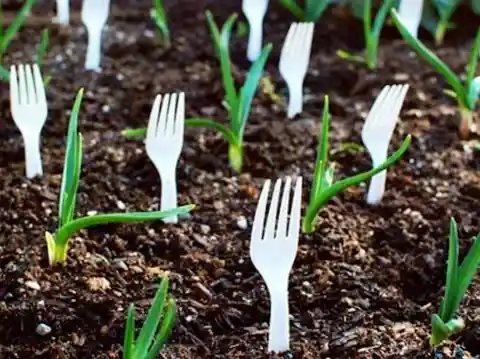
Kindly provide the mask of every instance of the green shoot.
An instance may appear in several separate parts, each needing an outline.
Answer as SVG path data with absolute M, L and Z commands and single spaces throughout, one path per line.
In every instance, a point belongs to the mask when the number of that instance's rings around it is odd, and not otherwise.
M 14 18 L 12 23 L 7 29 L 3 29 L 3 25 L 2 27 L 0 41 L 0 59 L 6 51 L 10 44 L 13 39 L 19 31 L 24 24 L 28 15 L 30 14 L 32 8 L 36 1 L 37 0 L 26 0 L 24 4 L 20 10 Z M 3 11 L 0 16 L 3 21 Z
M 391 13 L 392 20 L 405 40 L 414 51 L 432 66 L 448 83 L 453 90 L 446 92 L 457 100 L 458 105 L 461 118 L 459 129 L 461 136 L 465 138 L 469 135 L 474 111 L 480 95 L 480 76 L 475 77 L 477 70 L 478 61 L 480 49 L 480 28 L 478 29 L 477 34 L 470 52 L 470 56 L 466 68 L 466 78 L 464 82 L 440 59 L 419 40 L 412 36 L 400 21 L 397 12 L 393 9 Z
M 82 156 L 82 137 L 78 130 L 78 118 L 83 92 L 81 88 L 76 97 L 70 118 L 68 130 L 65 158 L 63 173 L 60 192 L 58 230 L 53 234 L 46 232 L 45 235 L 47 246 L 49 262 L 52 265 L 58 263 L 65 263 L 67 256 L 69 239 L 73 233 L 81 230 L 87 228 L 102 224 L 139 222 L 148 221 L 152 221 L 175 215 L 184 215 L 194 208 L 194 204 L 164 211 L 144 212 L 120 213 L 102 214 L 78 218 L 74 218 L 76 200 L 80 179 Z
M 191 118 L 185 120 L 185 125 L 192 127 L 207 127 L 218 131 L 229 142 L 229 161 L 231 166 L 235 171 L 240 172 L 243 164 L 243 138 L 244 130 L 250 111 L 254 95 L 259 84 L 265 64 L 272 49 L 272 44 L 266 45 L 258 59 L 252 65 L 246 77 L 246 81 L 238 93 L 235 87 L 233 76 L 231 69 L 231 65 L 229 50 L 229 42 L 232 29 L 237 17 L 237 13 L 230 16 L 220 32 L 213 19 L 211 12 L 207 11 L 206 16 L 217 54 L 220 60 L 221 70 L 226 97 L 226 107 L 229 113 L 230 123 L 230 127 L 208 118 Z M 134 137 L 145 136 L 146 132 L 146 128 L 138 128 L 136 129 L 126 129 L 121 132 L 125 137 Z
M 299 6 L 296 0 L 280 0 L 281 5 L 293 14 L 299 21 L 306 22 L 316 22 L 326 10 L 329 4 L 329 0 L 305 0 L 305 4 L 303 9 L 300 5 Z
M 430 341 L 430 345 L 437 346 L 450 336 L 461 331 L 464 327 L 464 322 L 462 318 L 455 318 L 455 315 L 469 286 L 472 281 L 477 269 L 480 264 L 480 233 L 476 238 L 473 244 L 460 266 L 459 263 L 459 243 L 457 225 L 453 217 L 450 221 L 449 242 L 445 294 L 440 305 L 440 314 L 432 314 L 432 331 Z
M 365 63 L 369 69 L 376 69 L 377 63 L 378 49 L 381 31 L 383 27 L 388 11 L 393 7 L 395 0 L 385 0 L 377 13 L 374 21 L 372 25 L 372 0 L 364 0 L 363 7 L 363 19 L 364 35 L 366 47 L 364 56 L 353 55 L 343 50 L 338 50 L 336 55 L 341 58 L 350 61 Z
M 154 359 L 158 357 L 166 341 L 172 330 L 175 319 L 176 307 L 173 299 L 167 298 L 168 284 L 168 278 L 164 276 L 157 291 L 140 332 L 135 341 L 135 307 L 132 302 L 129 307 L 124 337 L 123 354 L 123 359 Z
M 234 140 L 234 136 L 231 133 L 226 127 L 221 124 L 214 122 L 208 118 L 186 118 L 185 121 L 185 127 L 212 127 L 211 121 L 216 125 L 215 129 L 221 133 L 224 137 L 228 139 L 229 142 Z M 127 128 L 122 130 L 121 134 L 128 138 L 145 137 L 147 128 L 143 127 L 141 128 Z
M 437 11 L 439 16 L 439 18 L 436 24 L 434 35 L 436 45 L 440 45 L 443 43 L 446 31 L 452 27 L 450 20 L 453 14 L 462 1 L 463 0 L 432 0 L 433 4 Z
M 163 4 L 163 0 L 153 0 L 153 7 L 150 12 L 151 17 L 153 20 L 158 30 L 160 36 L 165 42 L 169 47 L 171 43 L 171 38 L 170 29 L 169 29 L 167 16 Z
M 340 192 L 352 186 L 357 185 L 367 180 L 376 174 L 388 168 L 398 161 L 407 150 L 412 137 L 408 135 L 398 150 L 377 167 L 370 170 L 339 181 L 335 183 L 334 173 L 335 169 L 333 164 L 328 165 L 328 141 L 330 116 L 329 111 L 329 98 L 325 95 L 325 99 L 322 117 L 322 127 L 318 145 L 316 161 L 309 202 L 302 225 L 302 231 L 305 233 L 312 233 L 315 229 L 315 221 L 319 212 L 328 201 Z
M 252 65 L 246 76 L 246 80 L 238 93 L 235 88 L 234 79 L 232 73 L 229 46 L 230 38 L 232 27 L 237 18 L 237 14 L 233 14 L 228 18 L 221 31 L 221 33 L 214 21 L 213 16 L 209 10 L 206 14 L 209 27 L 216 51 L 219 58 L 224 87 L 226 95 L 226 102 L 230 120 L 230 126 L 228 127 L 212 120 L 205 120 L 198 124 L 198 125 L 212 128 L 218 130 L 225 138 L 229 143 L 229 161 L 231 166 L 235 171 L 240 172 L 243 164 L 243 138 L 245 126 L 249 115 L 254 96 L 263 72 L 264 67 L 272 49 L 272 44 L 267 44 L 263 49 L 259 57 Z

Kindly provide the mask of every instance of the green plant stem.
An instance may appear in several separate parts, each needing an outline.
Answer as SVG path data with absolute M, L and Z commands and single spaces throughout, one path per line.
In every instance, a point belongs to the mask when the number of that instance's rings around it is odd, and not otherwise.
M 411 135 L 408 135 L 398 150 L 383 163 L 381 165 L 366 172 L 358 174 L 352 177 L 346 178 L 337 182 L 320 192 L 315 200 L 308 205 L 306 215 L 303 219 L 302 226 L 302 231 L 305 233 L 312 233 L 315 229 L 315 220 L 321 208 L 332 198 L 338 193 L 349 187 L 365 181 L 380 172 L 386 169 L 398 161 L 407 150 L 411 140 Z

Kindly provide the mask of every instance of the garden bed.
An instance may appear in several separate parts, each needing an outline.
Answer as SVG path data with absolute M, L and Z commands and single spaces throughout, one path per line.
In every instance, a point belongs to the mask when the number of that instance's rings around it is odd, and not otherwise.
M 160 223 L 103 226 L 78 233 L 73 239 L 66 267 L 47 266 L 44 231 L 56 228 L 58 190 L 60 186 L 68 115 L 76 92 L 82 86 L 86 91 L 81 109 L 80 130 L 85 139 L 84 158 L 77 209 L 82 215 L 93 210 L 101 212 L 145 210 L 159 205 L 159 178 L 140 141 L 127 140 L 119 132 L 126 127 L 145 127 L 155 94 L 185 90 L 188 117 L 207 116 L 222 120 L 228 115 L 221 105 L 223 94 L 218 62 L 214 54 L 203 11 L 207 3 L 219 22 L 238 9 L 218 2 L 186 2 L 167 9 L 174 39 L 172 49 L 164 48 L 147 16 L 151 1 L 132 1 L 136 6 L 121 7 L 115 2 L 106 32 L 101 74 L 83 71 L 86 36 L 76 14 L 70 29 L 51 25 L 51 44 L 44 73 L 53 76 L 48 90 L 49 117 L 43 131 L 42 150 L 45 176 L 30 181 L 25 178 L 23 143 L 9 112 L 8 84 L 1 84 L 0 106 L 0 358 L 120 358 L 126 310 L 131 301 L 143 312 L 148 308 L 160 278 L 168 271 L 171 281 L 171 293 L 178 305 L 178 321 L 163 358 L 264 358 L 266 353 L 269 307 L 265 285 L 249 259 L 250 228 L 262 181 L 290 175 L 303 175 L 305 199 L 312 177 L 324 92 L 331 97 L 331 159 L 338 164 L 337 177 L 368 169 L 371 164 L 368 154 L 337 151 L 344 142 L 359 142 L 363 119 L 378 92 L 385 84 L 409 82 L 410 87 L 391 146 L 396 149 L 408 132 L 414 137 L 407 155 L 389 171 L 386 195 L 378 208 L 365 205 L 364 187 L 350 189 L 337 196 L 322 210 L 315 234 L 302 235 L 290 282 L 291 358 L 426 358 L 434 355 L 428 345 L 431 314 L 437 310 L 444 286 L 448 220 L 452 216 L 457 219 L 464 249 L 480 229 L 480 156 L 471 149 L 479 134 L 474 132 L 469 142 L 458 139 L 456 107 L 442 92 L 443 81 L 399 39 L 396 29 L 386 28 L 380 49 L 380 66 L 373 72 L 336 58 L 335 49 L 362 50 L 361 24 L 337 11 L 327 13 L 316 26 L 310 68 L 306 81 L 304 113 L 294 120 L 286 120 L 284 107 L 263 91 L 256 97 L 245 135 L 246 157 L 243 172 L 239 175 L 228 169 L 227 146 L 220 134 L 196 128 L 188 129 L 178 169 L 180 204 L 194 203 L 199 206 L 177 226 Z M 461 310 L 468 327 L 440 350 L 450 354 L 462 348 L 474 355 L 480 354 L 480 286 L 475 280 Z M 479 19 L 461 11 L 457 14 L 461 29 L 448 33 L 446 43 L 436 51 L 457 72 L 462 72 Z M 265 72 L 284 94 L 277 66 L 280 47 L 292 18 L 282 10 L 272 5 L 266 17 L 265 40 L 275 45 Z M 33 57 L 41 29 L 49 23 L 52 14 L 41 13 L 39 8 L 13 43 L 5 63 L 26 62 Z M 233 56 L 239 79 L 247 65 L 244 39 L 233 42 Z M 43 337 L 35 332 L 41 322 L 53 330 Z

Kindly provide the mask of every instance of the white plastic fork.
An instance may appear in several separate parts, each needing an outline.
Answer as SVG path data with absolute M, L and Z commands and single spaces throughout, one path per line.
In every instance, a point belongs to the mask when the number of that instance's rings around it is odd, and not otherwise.
M 38 175 L 41 176 L 43 172 L 40 148 L 40 135 L 48 113 L 47 103 L 43 81 L 38 65 L 25 65 L 21 64 L 17 67 L 12 65 L 10 69 L 10 103 L 12 116 L 14 121 L 21 133 L 24 142 L 26 174 L 27 178 L 32 178 Z
M 270 187 L 270 179 L 265 182 L 257 205 L 251 234 L 250 255 L 253 264 L 260 273 L 266 284 L 270 298 L 270 317 L 268 347 L 268 351 L 277 353 L 289 350 L 290 330 L 289 326 L 288 279 L 297 253 L 300 222 L 302 187 L 302 177 L 297 178 L 291 207 L 289 205 L 291 186 L 291 178 L 287 177 L 284 185 L 280 208 L 278 206 L 282 182 L 279 178 L 275 184 L 267 218 L 265 223 L 266 208 Z
M 303 85 L 309 64 L 313 35 L 314 27 L 314 23 L 292 23 L 289 29 L 281 52 L 279 66 L 280 73 L 287 84 L 289 92 L 289 100 L 287 113 L 288 119 L 303 111 Z
M 155 166 L 161 179 L 161 210 L 172 209 L 177 207 L 177 199 L 176 168 L 183 144 L 184 136 L 185 102 L 185 95 L 183 92 L 177 95 L 176 93 L 156 96 L 151 112 L 148 124 L 146 138 L 146 151 L 149 157 Z M 179 219 L 176 216 L 163 219 L 164 223 L 177 223 Z
M 263 23 L 264 19 L 268 6 L 269 0 L 243 0 L 242 5 L 242 10 L 249 24 L 249 34 L 247 50 L 247 58 L 252 62 L 256 60 L 261 52 L 263 36 Z
M 418 35 L 418 29 L 421 21 L 423 8 L 423 0 L 401 0 L 399 5 L 398 14 L 400 19 L 402 23 L 412 35 L 416 38 Z
M 88 43 L 85 64 L 85 68 L 88 70 L 100 71 L 102 33 L 108 17 L 110 4 L 110 0 L 83 0 L 82 13 L 81 12 L 82 21 L 87 30 L 88 36 Z
M 399 114 L 409 87 L 409 85 L 405 84 L 403 85 L 388 85 L 384 87 L 376 99 L 366 118 L 362 131 L 362 140 L 372 159 L 374 168 L 380 165 L 387 159 L 388 148 Z M 379 204 L 383 196 L 385 190 L 387 171 L 385 170 L 372 177 L 370 183 L 366 200 L 368 204 L 375 205 Z
M 56 0 L 56 4 L 57 14 L 55 21 L 60 24 L 67 25 L 69 22 L 69 0 Z

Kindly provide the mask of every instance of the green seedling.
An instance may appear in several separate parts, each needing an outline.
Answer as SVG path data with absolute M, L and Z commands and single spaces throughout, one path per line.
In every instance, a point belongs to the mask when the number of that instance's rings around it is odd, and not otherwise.
M 457 225 L 453 217 L 450 221 L 449 240 L 449 246 L 447 266 L 445 294 L 441 302 L 439 314 L 433 314 L 431 323 L 432 327 L 430 341 L 431 346 L 437 346 L 450 336 L 462 330 L 465 325 L 463 319 L 455 317 L 456 313 L 475 274 L 480 263 L 480 233 L 476 238 L 468 253 L 461 264 L 459 266 L 459 243 Z
M 395 0 L 384 0 L 379 10 L 372 25 L 372 0 L 364 0 L 363 9 L 363 21 L 364 35 L 366 47 L 364 55 L 362 56 L 352 54 L 343 50 L 337 50 L 337 56 L 343 59 L 354 62 L 365 63 L 369 69 L 375 69 L 377 65 L 378 49 L 381 31 L 384 25 L 388 11 L 393 7 Z
M 168 25 L 168 21 L 165 9 L 164 10 L 163 0 L 153 0 L 153 6 L 150 12 L 151 17 L 155 24 L 159 33 L 159 35 L 169 47 L 171 43 L 171 35 L 170 30 Z
M 304 0 L 304 9 L 299 5 L 296 0 L 280 0 L 280 3 L 300 21 L 305 22 L 316 22 L 327 9 L 330 2 L 329 0 Z
M 173 299 L 167 297 L 168 287 L 168 278 L 164 277 L 157 291 L 140 332 L 135 341 L 135 307 L 132 302 L 129 307 L 124 337 L 123 355 L 123 359 L 157 359 L 170 334 L 174 325 L 176 310 L 175 303 Z
M 1 59 L 9 46 L 11 42 L 16 35 L 20 30 L 26 21 L 27 18 L 30 13 L 33 6 L 36 2 L 36 0 L 26 0 L 19 12 L 15 16 L 10 26 L 6 29 L 4 28 L 3 17 L 3 10 L 0 1 L 0 17 L 1 21 L 0 26 L 0 59 Z
M 232 65 L 230 59 L 229 48 L 229 44 L 232 28 L 237 18 L 237 13 L 230 16 L 220 32 L 213 19 L 211 12 L 207 10 L 206 14 L 210 30 L 217 54 L 220 60 L 221 70 L 224 88 L 226 93 L 225 106 L 229 114 L 230 122 L 230 127 L 208 118 L 193 118 L 185 120 L 185 125 L 193 127 L 204 127 L 216 130 L 229 142 L 229 161 L 231 166 L 235 171 L 240 172 L 243 164 L 243 138 L 244 130 L 250 111 L 254 95 L 261 79 L 264 67 L 272 48 L 271 44 L 266 45 L 262 51 L 258 59 L 254 62 L 247 75 L 245 83 L 238 93 L 235 88 L 234 79 L 231 69 Z M 146 132 L 146 128 L 139 128 L 137 129 L 126 129 L 121 132 L 125 137 L 134 137 L 145 136 Z
M 263 49 L 259 57 L 252 65 L 246 76 L 245 83 L 238 92 L 235 87 L 229 50 L 231 30 L 237 18 L 237 14 L 232 14 L 223 26 L 221 32 L 215 23 L 211 12 L 207 10 L 206 14 L 209 27 L 217 55 L 219 58 L 224 88 L 226 95 L 225 101 L 226 107 L 229 113 L 230 123 L 228 127 L 213 120 L 206 120 L 201 123 L 202 126 L 209 127 L 218 130 L 229 143 L 229 161 L 231 166 L 235 171 L 240 172 L 243 164 L 243 138 L 245 126 L 249 116 L 253 99 L 263 72 L 264 67 L 272 49 L 272 44 L 267 44 Z
M 393 9 L 391 13 L 392 20 L 405 40 L 413 50 L 433 67 L 446 81 L 453 88 L 444 92 L 457 100 L 458 106 L 461 119 L 459 129 L 460 134 L 464 138 L 468 137 L 473 118 L 473 113 L 479 99 L 480 91 L 480 76 L 475 77 L 477 70 L 478 61 L 480 49 L 480 28 L 478 29 L 477 34 L 470 52 L 469 59 L 466 68 L 466 74 L 464 82 L 440 59 L 419 40 L 412 36 L 399 20 L 397 12 Z
M 319 212 L 328 201 L 343 190 L 366 181 L 378 173 L 388 168 L 398 161 L 407 150 L 412 137 L 408 135 L 398 150 L 377 167 L 370 170 L 336 182 L 334 176 L 335 168 L 333 164 L 328 165 L 328 141 L 330 116 L 329 111 L 329 98 L 325 95 L 325 99 L 322 117 L 322 127 L 319 139 L 314 173 L 309 202 L 307 208 L 306 213 L 302 223 L 302 231 L 305 233 L 312 233 L 315 229 L 315 221 Z
M 433 11 L 437 14 L 428 14 L 428 21 L 425 22 L 426 28 L 433 34 L 435 41 L 436 45 L 440 45 L 443 43 L 447 30 L 448 30 L 454 27 L 450 20 L 458 6 L 461 4 L 462 0 L 431 0 L 431 6 L 425 6 L 426 10 L 433 7 Z
M 58 263 L 65 263 L 67 256 L 69 239 L 73 233 L 84 229 L 102 224 L 123 223 L 150 221 L 158 220 L 167 217 L 178 215 L 184 215 L 194 208 L 194 205 L 188 205 L 165 211 L 119 213 L 103 214 L 74 218 L 77 193 L 80 179 L 82 156 L 82 136 L 78 131 L 78 117 L 83 94 L 83 88 L 77 94 L 72 111 L 69 124 L 63 173 L 60 192 L 58 230 L 53 234 L 47 231 L 45 235 L 47 246 L 49 263 L 52 265 Z

